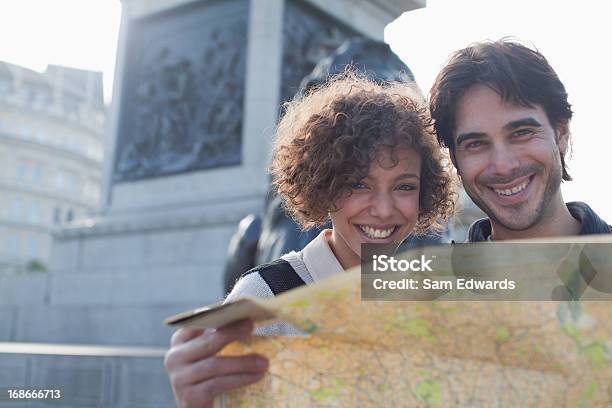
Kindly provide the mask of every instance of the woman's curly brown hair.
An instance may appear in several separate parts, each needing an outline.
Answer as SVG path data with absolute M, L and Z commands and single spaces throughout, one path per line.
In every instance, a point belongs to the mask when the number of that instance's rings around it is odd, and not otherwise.
M 304 230 L 325 224 L 329 218 L 329 212 L 336 210 L 333 203 L 351 192 L 351 186 L 368 176 L 370 164 L 381 158 L 382 151 L 389 151 L 394 165 L 398 162 L 395 153 L 400 148 L 412 148 L 420 154 L 422 160 L 418 220 L 414 233 L 421 234 L 428 230 L 440 230 L 440 221 L 445 220 L 453 213 L 455 200 L 455 181 L 447 159 L 431 131 L 431 119 L 417 88 L 406 84 L 379 84 L 351 71 L 331 78 L 327 83 L 285 104 L 285 113 L 278 125 L 270 169 L 276 189 L 281 196 L 286 210 Z

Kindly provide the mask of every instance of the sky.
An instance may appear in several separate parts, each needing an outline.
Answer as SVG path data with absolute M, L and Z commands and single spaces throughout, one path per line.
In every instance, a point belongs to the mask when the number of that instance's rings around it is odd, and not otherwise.
M 604 118 L 609 117 L 606 104 L 612 93 L 612 83 L 609 72 L 612 67 L 610 9 L 609 2 L 596 0 L 567 1 L 561 0 L 428 0 L 426 8 L 407 12 L 386 27 L 385 38 L 391 47 L 412 70 L 421 89 L 427 92 L 439 70 L 452 52 L 475 41 L 511 36 L 537 48 L 545 55 L 565 85 L 575 114 L 571 124 L 573 151 L 568 163 L 574 181 L 563 184 L 562 189 L 566 201 L 580 200 L 588 203 L 607 221 L 612 222 L 612 205 L 607 204 L 612 195 L 607 192 L 605 177 L 609 172 L 612 131 L 608 129 Z M 47 64 L 56 64 L 103 72 L 105 101 L 110 103 L 121 8 L 120 0 L 3 0 L 0 13 L 0 59 L 43 72 Z
M 121 4 L 119 0 L 2 0 L 0 11 L 0 61 L 9 62 L 42 72 L 48 64 L 53 64 L 103 72 L 105 102 L 110 102 L 116 50 L 121 12 Z

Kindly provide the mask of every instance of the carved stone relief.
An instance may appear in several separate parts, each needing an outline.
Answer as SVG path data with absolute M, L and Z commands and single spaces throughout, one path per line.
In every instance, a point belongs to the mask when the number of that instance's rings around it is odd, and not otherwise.
M 244 0 L 226 2 L 205 2 L 160 15 L 133 22 L 128 37 L 128 52 L 113 177 L 114 182 L 134 180 L 239 164 L 241 160 L 241 145 L 248 11 L 248 2 Z

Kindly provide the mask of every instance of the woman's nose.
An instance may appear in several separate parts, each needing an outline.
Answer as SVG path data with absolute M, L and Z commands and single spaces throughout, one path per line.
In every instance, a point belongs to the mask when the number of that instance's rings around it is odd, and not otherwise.
M 374 194 L 371 199 L 370 206 L 370 215 L 382 219 L 386 219 L 390 217 L 393 213 L 394 204 L 393 197 L 387 192 L 383 193 Z

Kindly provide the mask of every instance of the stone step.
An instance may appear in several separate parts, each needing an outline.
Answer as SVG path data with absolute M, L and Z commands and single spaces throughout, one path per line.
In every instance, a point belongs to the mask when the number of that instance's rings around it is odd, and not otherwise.
M 171 306 L 107 306 L 103 307 L 85 306 L 61 306 L 39 305 L 0 306 L 0 341 L 75 344 L 150 346 L 166 347 L 174 329 L 164 325 L 163 320 L 169 316 L 203 305 L 194 303 L 185 303 Z
M 75 345 L 40 343 L 23 343 L 5 342 L 0 344 L 0 381 L 2 385 L 0 397 L 0 407 L 26 406 L 31 407 L 59 406 L 68 408 L 85 407 L 147 408 L 157 408 L 174 406 L 174 400 L 168 378 L 163 365 L 164 348 L 90 345 Z M 8 389 L 21 390 L 60 390 L 60 399 L 30 400 L 26 403 L 8 399 Z

